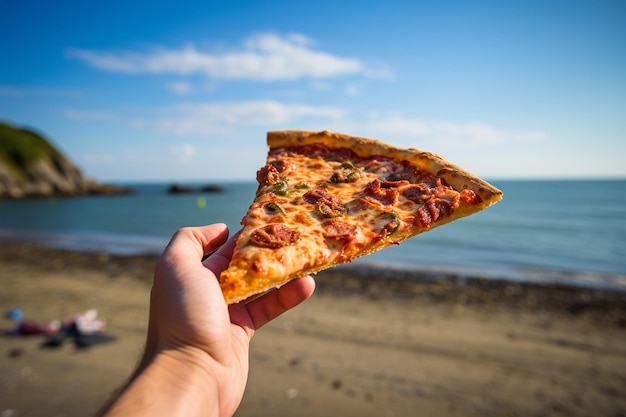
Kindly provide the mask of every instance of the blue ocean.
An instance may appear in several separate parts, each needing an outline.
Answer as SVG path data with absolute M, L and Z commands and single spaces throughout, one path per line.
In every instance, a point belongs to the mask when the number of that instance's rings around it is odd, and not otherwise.
M 491 182 L 505 193 L 502 201 L 480 213 L 433 230 L 401 244 L 353 262 L 350 266 L 447 274 L 462 276 L 593 286 L 626 290 L 626 180 L 518 180 Z M 160 253 L 174 231 L 181 227 L 223 222 L 236 231 L 256 189 L 256 183 L 226 182 L 220 184 L 223 192 L 184 194 L 167 194 L 168 183 L 120 184 L 137 190 L 135 194 L 122 196 L 100 196 L 58 199 L 30 199 L 19 201 L 0 201 L 0 240 L 19 241 L 78 250 L 104 251 L 119 254 Z

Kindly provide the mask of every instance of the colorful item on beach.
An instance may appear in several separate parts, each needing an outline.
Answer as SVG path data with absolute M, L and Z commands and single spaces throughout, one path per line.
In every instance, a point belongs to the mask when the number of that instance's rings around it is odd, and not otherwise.
M 21 336 L 44 335 L 48 338 L 42 343 L 42 347 L 50 348 L 53 347 L 60 347 L 67 339 L 71 339 L 77 348 L 83 348 L 106 342 L 110 342 L 116 340 L 114 336 L 103 333 L 106 323 L 98 318 L 97 310 L 91 309 L 74 315 L 62 322 L 58 320 L 52 320 L 42 324 L 35 321 L 26 319 L 22 320 L 22 313 L 16 314 L 14 310 L 19 309 L 13 309 L 7 313 L 7 317 L 14 317 L 17 324 L 4 334 L 11 336 Z

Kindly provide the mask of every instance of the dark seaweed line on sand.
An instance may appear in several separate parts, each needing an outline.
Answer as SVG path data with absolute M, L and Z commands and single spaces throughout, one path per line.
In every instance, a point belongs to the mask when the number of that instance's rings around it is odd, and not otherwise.
M 558 284 L 521 282 L 426 272 L 414 271 L 379 274 L 376 269 L 357 267 L 338 267 L 318 273 L 316 279 L 318 293 L 362 297 L 372 300 L 381 299 L 393 299 L 403 302 L 427 304 L 445 304 L 453 308 L 461 306 L 489 310 L 504 308 L 521 312 L 542 312 L 559 313 L 574 317 L 583 317 L 595 322 L 626 327 L 626 292 Z M 105 273 L 112 278 L 127 277 L 150 282 L 158 255 L 138 255 L 126 256 L 103 253 L 74 251 L 27 244 L 11 244 L 0 242 L 0 262 L 25 264 L 44 275 L 46 271 L 60 271 L 68 269 L 98 271 Z

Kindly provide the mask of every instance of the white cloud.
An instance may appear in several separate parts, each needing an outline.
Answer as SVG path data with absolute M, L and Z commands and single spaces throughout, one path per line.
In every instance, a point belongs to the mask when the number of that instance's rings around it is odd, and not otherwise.
M 283 36 L 272 33 L 260 33 L 252 36 L 245 40 L 242 46 L 233 50 L 209 52 L 198 50 L 192 43 L 178 49 L 158 48 L 148 52 L 106 52 L 75 48 L 68 49 L 66 53 L 70 57 L 81 60 L 94 67 L 106 71 L 136 74 L 146 73 L 187 75 L 200 74 L 215 79 L 264 81 L 291 80 L 306 78 L 320 79 L 348 75 L 359 75 L 369 77 L 390 77 L 390 71 L 382 66 L 375 68 L 368 68 L 363 62 L 354 58 L 337 56 L 321 50 L 313 49 L 311 39 L 299 34 L 291 34 Z
M 133 122 L 136 127 L 154 129 L 179 135 L 213 135 L 227 133 L 244 126 L 271 126 L 301 123 L 302 121 L 314 119 L 331 121 L 343 118 L 346 112 L 342 109 L 333 107 L 318 107 L 304 104 L 292 103 L 283 103 L 267 100 L 257 100 L 253 101 L 233 102 L 185 103 L 163 110 L 160 114 L 152 118 L 137 119 Z
M 345 94 L 349 96 L 354 97 L 359 95 L 361 91 L 361 87 L 359 85 L 352 83 L 350 83 L 345 86 L 344 90 Z
M 510 131 L 501 129 L 487 123 L 479 122 L 460 123 L 448 121 L 431 121 L 419 119 L 411 119 L 396 115 L 385 117 L 375 114 L 372 115 L 368 124 L 368 129 L 376 134 L 413 138 L 419 137 L 428 140 L 436 141 L 451 146 L 495 145 L 510 142 L 518 142 L 539 141 L 544 139 L 548 136 L 542 131 Z
M 513 135 L 514 139 L 520 141 L 529 142 L 536 141 L 540 141 L 546 138 L 547 138 L 547 134 L 545 132 L 539 131 L 526 131 L 522 132 L 518 132 L 514 134 Z
M 332 84 L 329 83 L 325 81 L 319 80 L 313 80 L 313 81 L 309 83 L 309 85 L 313 90 L 325 92 L 333 90 L 332 89 Z
M 397 117 L 380 117 L 375 114 L 369 124 L 369 130 L 386 134 L 409 136 L 420 136 L 429 134 L 432 130 L 428 123 L 417 119 L 409 119 Z
M 166 87 L 170 92 L 181 95 L 189 94 L 192 90 L 192 88 L 191 84 L 185 81 L 175 81 L 166 84 Z
M 170 150 L 177 160 L 182 163 L 186 163 L 190 161 L 193 157 L 197 155 L 198 151 L 193 145 L 186 143 L 171 147 Z

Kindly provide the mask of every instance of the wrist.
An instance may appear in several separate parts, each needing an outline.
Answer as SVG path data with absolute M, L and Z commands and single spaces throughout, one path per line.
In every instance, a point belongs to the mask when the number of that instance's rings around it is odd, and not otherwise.
M 120 415 L 182 416 L 195 415 L 218 416 L 219 412 L 217 380 L 211 366 L 212 358 L 205 352 L 194 348 L 187 347 L 181 348 L 161 350 L 143 359 L 140 370 L 120 396 L 114 407 L 106 414 L 111 416 Z

